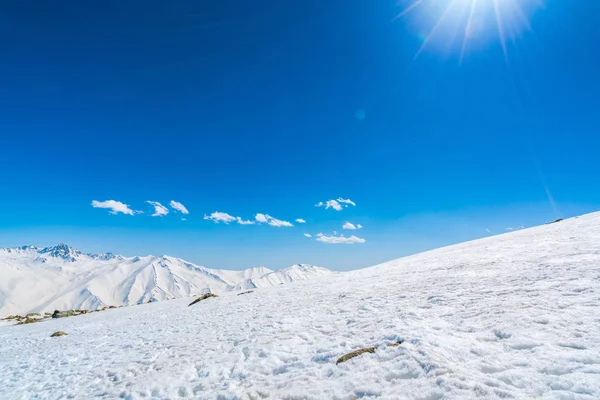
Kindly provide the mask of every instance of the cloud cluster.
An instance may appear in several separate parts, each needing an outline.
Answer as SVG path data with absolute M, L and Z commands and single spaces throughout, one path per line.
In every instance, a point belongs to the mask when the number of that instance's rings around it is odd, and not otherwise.
M 228 224 L 234 222 L 238 224 L 243 225 L 266 224 L 275 227 L 292 227 L 293 225 L 289 222 L 277 219 L 267 214 L 257 213 L 254 220 L 245 220 L 240 217 L 233 216 L 229 214 L 222 212 L 217 211 L 209 215 L 205 215 L 204 218 L 206 220 L 211 220 L 217 223 L 222 223 Z
M 142 213 L 144 212 L 140 211 L 132 210 L 128 205 L 118 201 L 112 200 L 101 201 L 93 200 L 92 203 L 92 207 L 96 208 L 111 209 L 110 214 L 115 214 L 122 213 L 128 215 L 133 215 Z
M 362 229 L 363 227 L 363 226 L 359 224 L 355 225 L 347 221 L 343 226 L 343 229 L 348 230 L 355 230 Z
M 173 200 L 171 200 L 169 204 L 170 204 L 170 207 L 177 211 L 181 212 L 182 214 L 187 215 L 189 214 L 189 212 L 185 206 L 181 203 Z
M 271 226 L 276 227 L 294 227 L 292 226 L 294 225 L 287 221 L 280 220 L 270 216 L 271 215 L 258 213 L 255 216 L 255 220 L 259 223 L 265 223 Z
M 115 214 L 122 213 L 128 215 L 144 214 L 142 213 L 144 212 L 131 209 L 129 205 L 123 203 L 118 201 L 112 200 L 101 201 L 93 200 L 92 203 L 92 207 L 97 208 L 111 209 L 110 214 Z M 169 209 L 160 203 L 161 202 L 147 200 L 146 203 L 147 203 L 154 207 L 153 217 L 169 215 Z M 185 215 L 189 215 L 189 212 L 183 204 L 173 200 L 169 204 L 173 209 Z M 186 220 L 183 217 L 182 220 Z
M 154 213 L 151 215 L 154 217 L 167 215 L 170 211 L 164 206 L 160 203 L 155 201 L 151 201 L 147 200 L 146 202 L 154 207 Z
M 319 233 L 316 240 L 323 243 L 330 244 L 356 244 L 365 243 L 366 241 L 365 239 L 357 237 L 353 235 L 349 237 L 345 237 L 344 235 L 335 236 L 327 236 L 322 233 Z
M 254 225 L 265 224 L 274 227 L 293 227 L 294 225 L 290 222 L 278 219 L 267 214 L 259 213 L 255 214 L 254 219 L 246 220 L 238 216 L 234 216 L 224 212 L 215 211 L 209 215 L 204 214 L 204 220 L 210 220 L 217 224 L 222 223 L 226 224 L 235 223 L 241 225 Z M 320 232 L 314 236 L 309 233 L 304 233 L 304 237 L 311 238 L 315 237 L 316 241 L 329 244 L 355 244 L 366 243 L 365 239 L 353 235 L 349 237 L 347 237 L 334 231 L 330 237 Z M 109 209 L 111 214 L 116 214 L 121 213 L 127 215 L 140 214 L 144 212 L 131 209 L 129 205 L 123 203 L 115 200 L 98 201 L 94 200 L 91 205 L 95 208 Z M 350 199 L 345 199 L 339 198 L 317 203 L 316 207 L 332 208 L 334 210 L 339 211 L 350 206 L 356 206 L 356 203 Z M 150 215 L 154 217 L 164 216 L 169 214 L 169 209 L 157 201 L 148 200 L 145 202 L 153 207 L 155 211 Z M 174 200 L 170 200 L 169 205 L 173 210 L 186 216 L 190 214 L 187 208 L 181 203 Z M 358 230 L 363 228 L 361 224 L 356 224 L 346 221 L 342 227 L 345 230 Z M 299 224 L 306 224 L 306 219 L 298 218 L 294 221 Z M 181 217 L 182 222 L 188 219 Z M 507 228 L 507 230 L 512 230 L 512 228 Z
M 337 200 L 329 200 L 325 202 L 320 202 L 315 205 L 315 207 L 324 207 L 327 209 L 332 208 L 337 211 L 341 211 L 343 208 L 347 208 L 349 205 L 356 206 L 356 203 L 349 199 L 338 198 Z

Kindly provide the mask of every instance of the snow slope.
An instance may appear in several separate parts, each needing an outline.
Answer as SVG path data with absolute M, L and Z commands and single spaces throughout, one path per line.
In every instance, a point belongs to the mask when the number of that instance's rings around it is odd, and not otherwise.
M 230 291 L 188 307 L 188 299 L 154 303 L 28 325 L 0 327 L 0 399 L 96 398 L 157 399 L 187 398 L 204 399 L 364 399 L 600 399 L 600 212 L 552 224 L 431 251 L 362 270 L 326 276 L 289 285 L 259 288 L 241 297 Z M 381 345 L 373 354 L 365 354 L 336 366 L 337 358 L 357 348 Z M 62 330 L 69 336 L 50 338 L 51 332 Z M 393 348 L 384 346 L 401 338 L 405 343 Z
M 277 285 L 315 277 L 332 272 L 324 268 L 302 265 L 296 265 L 280 271 L 274 271 L 261 267 L 238 271 L 212 270 L 169 256 L 152 256 L 127 258 L 111 254 L 84 254 L 63 244 L 41 249 L 31 246 L 0 250 L 0 318 L 13 314 L 25 314 L 29 312 L 51 312 L 55 310 L 84 309 L 95 309 L 112 305 L 131 305 L 151 301 L 187 297 L 205 293 Z

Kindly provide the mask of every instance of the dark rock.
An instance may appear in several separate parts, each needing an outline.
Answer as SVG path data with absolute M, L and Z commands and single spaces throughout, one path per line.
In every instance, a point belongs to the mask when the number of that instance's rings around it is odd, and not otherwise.
M 376 348 L 374 347 L 367 347 L 369 348 L 364 348 L 353 351 L 341 357 L 337 360 L 336 365 L 344 362 L 349 360 L 350 359 L 357 357 L 365 353 L 374 353 Z
M 22 320 L 17 323 L 17 325 L 27 324 L 36 323 L 41 321 L 44 319 L 32 318 L 27 318 L 23 320 Z
M 49 336 L 52 337 L 56 337 L 68 335 L 64 332 L 62 331 L 58 331 L 53 333 Z
M 52 314 L 52 318 L 61 318 L 74 316 L 79 315 L 81 314 L 74 310 L 61 311 L 57 310 L 54 310 L 56 311 Z
M 241 295 L 252 293 L 253 293 L 253 290 L 249 290 L 249 291 L 242 292 L 238 294 L 238 296 Z
M 375 347 L 367 347 L 369 348 L 364 348 L 353 351 L 341 357 L 337 360 L 336 365 L 349 360 L 350 359 L 357 357 L 365 353 L 374 353 L 376 349 Z M 397 341 L 398 342 L 388 344 L 387 347 L 397 347 L 405 341 L 401 339 Z
M 402 339 L 398 340 L 397 342 L 388 344 L 387 346 L 390 347 L 397 347 L 405 341 Z
M 188 305 L 188 307 L 193 305 L 203 300 L 207 299 L 211 297 L 218 297 L 218 296 L 212 293 L 206 293 L 198 298 Z

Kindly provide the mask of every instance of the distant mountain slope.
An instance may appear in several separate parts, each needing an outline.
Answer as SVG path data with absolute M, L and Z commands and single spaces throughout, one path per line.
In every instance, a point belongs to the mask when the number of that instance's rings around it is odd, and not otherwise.
M 278 285 L 307 279 L 331 273 L 328 269 L 306 265 L 295 265 L 277 272 L 261 267 L 239 271 L 213 270 L 195 265 L 174 257 L 166 256 L 125 257 L 109 253 L 99 254 L 85 254 L 64 244 L 43 248 L 31 246 L 0 249 L 0 317 L 12 314 L 72 309 L 96 309 L 104 306 L 137 304 L 151 301 L 187 297 L 211 291 L 216 292 Z

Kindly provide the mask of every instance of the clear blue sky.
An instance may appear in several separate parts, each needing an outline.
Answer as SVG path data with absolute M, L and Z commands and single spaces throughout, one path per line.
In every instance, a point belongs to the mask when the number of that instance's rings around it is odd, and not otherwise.
M 465 20 L 451 12 L 420 54 L 415 58 L 441 10 L 426 4 L 395 20 L 407 4 L 394 1 L 263 1 L 176 2 L 150 1 L 90 2 L 60 1 L 4 2 L 0 7 L 0 134 L 0 246 L 67 243 L 84 251 L 128 254 L 170 254 L 213 268 L 284 267 L 301 261 L 340 270 L 363 267 L 419 251 L 600 209 L 600 137 L 599 133 L 600 53 L 599 2 L 546 0 L 546 7 L 534 9 L 535 0 L 520 0 L 532 30 L 528 30 L 510 13 L 505 13 L 506 58 L 490 10 L 477 11 L 461 61 Z M 250 221 L 259 212 L 293 223 L 294 227 L 214 223 L 202 217 L 217 210 Z M 120 201 L 145 214 L 128 215 L 90 206 L 93 201 Z M 334 237 L 334 232 L 367 240 L 356 244 L 329 244 L 305 237 L 304 233 Z M 338 212 L 314 204 L 341 197 L 357 203 Z M 170 214 L 154 218 L 148 200 L 168 206 Z M 167 205 L 172 199 L 183 203 L 190 212 L 186 220 Z M 345 221 L 364 226 L 359 231 L 342 230 Z M 512 26 L 520 34 L 512 41 L 507 33 Z

